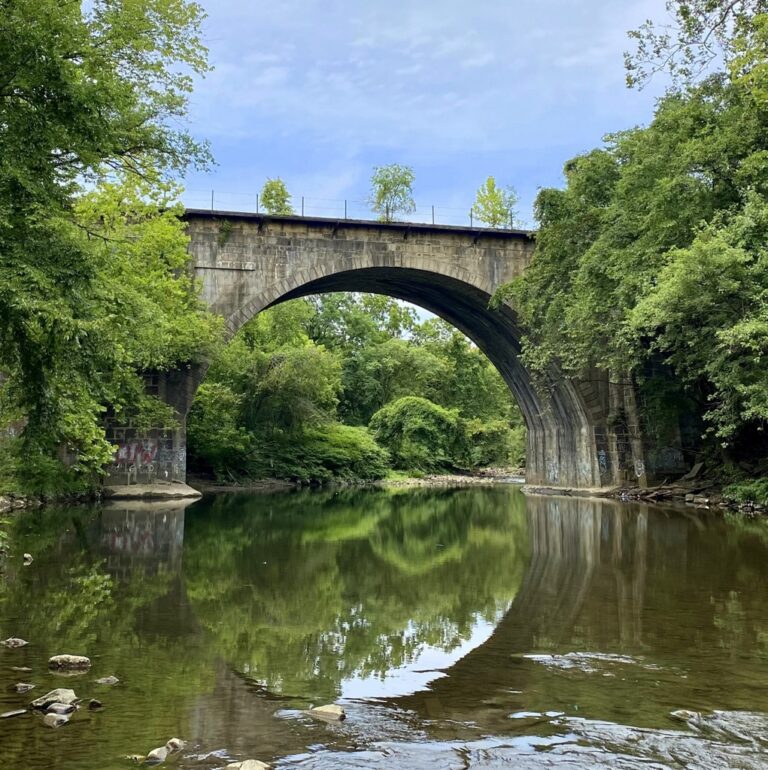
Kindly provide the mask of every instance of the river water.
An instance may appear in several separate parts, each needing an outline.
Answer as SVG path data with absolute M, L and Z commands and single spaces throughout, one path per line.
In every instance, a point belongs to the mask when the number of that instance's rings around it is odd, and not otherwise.
M 516 487 L 458 489 L 342 490 L 269 495 L 218 495 L 190 504 L 127 504 L 32 511 L 13 519 L 0 590 L 0 638 L 20 636 L 30 643 L 18 649 L 0 648 L 0 712 L 18 709 L 54 687 L 70 687 L 83 699 L 99 698 L 101 711 L 78 710 L 67 725 L 50 730 L 35 712 L 0 720 L 0 768 L 107 770 L 135 766 L 130 759 L 179 736 L 187 745 L 163 766 L 212 770 L 246 758 L 260 759 L 280 768 L 700 768 L 768 768 L 768 524 L 713 514 L 584 499 L 523 496 Z M 48 657 L 63 652 L 90 656 L 93 664 L 89 672 L 63 679 L 47 670 Z M 306 708 L 336 702 L 346 708 L 347 721 L 327 724 L 305 715 Z M 13 690 L 18 681 L 36 685 L 25 695 Z M 110 674 L 121 681 L 112 687 L 95 681 Z M 684 722 L 670 715 L 680 709 L 692 711 Z M 26 551 L 35 558 L 28 567 L 18 557 Z

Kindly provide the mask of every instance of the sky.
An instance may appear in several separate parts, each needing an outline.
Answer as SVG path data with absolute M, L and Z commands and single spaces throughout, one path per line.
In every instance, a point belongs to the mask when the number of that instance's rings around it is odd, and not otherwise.
M 197 84 L 190 104 L 189 129 L 196 138 L 209 140 L 216 164 L 208 173 L 189 173 L 184 200 L 188 206 L 210 207 L 213 190 L 215 209 L 255 211 L 256 195 L 268 177 L 282 177 L 299 210 L 303 195 L 306 214 L 342 217 L 346 199 L 348 216 L 371 217 L 365 205 L 373 167 L 394 163 L 410 165 L 415 172 L 414 197 L 419 208 L 415 219 L 429 221 L 433 205 L 438 223 L 464 224 L 478 188 L 488 175 L 518 191 L 520 224 L 533 227 L 532 204 L 539 187 L 561 186 L 564 162 L 601 144 L 604 134 L 648 123 L 663 85 L 654 83 L 641 92 L 626 89 L 622 54 L 631 45 L 625 33 L 648 19 L 665 20 L 664 0 L 325 0 L 200 0 L 208 12 L 203 34 L 214 70 Z

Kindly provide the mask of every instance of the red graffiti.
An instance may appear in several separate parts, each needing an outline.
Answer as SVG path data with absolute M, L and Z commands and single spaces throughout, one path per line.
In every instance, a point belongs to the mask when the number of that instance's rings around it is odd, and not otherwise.
M 115 454 L 114 462 L 119 465 L 123 464 L 127 465 L 144 466 L 148 465 L 154 462 L 158 451 L 158 442 L 154 439 L 145 439 L 127 442 L 119 444 Z

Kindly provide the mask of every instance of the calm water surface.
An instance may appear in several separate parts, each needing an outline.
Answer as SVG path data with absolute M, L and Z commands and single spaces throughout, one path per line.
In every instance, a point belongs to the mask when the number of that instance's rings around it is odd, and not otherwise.
M 70 508 L 26 513 L 11 524 L 11 551 L 0 585 L 0 638 L 19 636 L 30 641 L 25 648 L 0 650 L 0 712 L 18 709 L 56 686 L 72 687 L 80 697 L 101 699 L 104 711 L 81 710 L 61 729 L 46 729 L 36 713 L 0 720 L 0 768 L 107 770 L 135 766 L 125 755 L 144 754 L 175 735 L 189 742 L 166 766 L 210 770 L 250 757 L 284 768 L 768 768 L 768 525 L 713 515 L 581 499 L 524 496 L 513 486 L 447 490 L 350 490 L 272 495 L 219 495 L 188 505 L 120 504 L 98 509 Z M 62 652 L 89 655 L 91 671 L 65 680 L 47 671 L 47 657 Z M 340 725 L 313 721 L 302 710 L 329 702 L 342 702 L 349 717 Z M 669 717 L 678 708 L 699 713 L 684 723 Z M 14 692 L 17 681 L 37 685 L 28 695 Z M 95 679 L 115 674 L 121 683 L 109 688 Z M 22 552 L 34 554 L 32 566 L 21 566 Z

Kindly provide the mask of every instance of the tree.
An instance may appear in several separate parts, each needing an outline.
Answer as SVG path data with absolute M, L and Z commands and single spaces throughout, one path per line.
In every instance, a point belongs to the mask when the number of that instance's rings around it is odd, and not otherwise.
M 371 180 L 371 191 L 368 202 L 372 210 L 377 214 L 380 221 L 389 222 L 393 221 L 399 213 L 406 214 L 414 212 L 416 207 L 413 198 L 412 187 L 415 177 L 412 167 L 395 164 L 390 164 L 382 167 L 375 167 Z
M 489 176 L 477 191 L 476 200 L 472 207 L 472 213 L 475 218 L 493 228 L 512 227 L 515 222 L 515 208 L 518 198 L 514 189 L 510 186 L 503 188 L 498 187 L 493 176 Z
M 273 215 L 293 215 L 294 211 L 290 203 L 291 197 L 288 192 L 285 183 L 279 177 L 274 179 L 268 178 L 262 189 L 260 197 L 262 205 L 267 213 Z
M 124 349 L 130 341 L 116 330 L 128 328 L 141 296 L 115 280 L 105 287 L 104 278 L 122 273 L 134 288 L 161 274 L 165 277 L 180 273 L 165 260 L 165 242 L 153 241 L 148 274 L 127 266 L 132 250 L 122 238 L 134 226 L 117 214 L 125 209 L 113 199 L 105 202 L 105 218 L 93 218 L 78 202 L 85 189 L 107 190 L 98 182 L 119 176 L 130 187 L 138 178 L 154 183 L 192 164 L 206 165 L 209 152 L 178 127 L 185 114 L 193 75 L 207 71 L 206 51 L 200 42 L 201 6 L 185 0 L 136 0 L 129 4 L 99 0 L 86 4 L 48 0 L 20 0 L 4 5 L 0 20 L 0 158 L 0 368 L 28 421 L 22 437 L 29 466 L 37 456 L 54 456 L 56 447 L 66 439 L 90 468 L 98 465 L 109 451 L 100 426 L 107 396 L 124 397 L 138 364 L 153 363 L 153 355 L 138 360 Z M 182 275 L 177 286 L 191 310 L 196 301 Z M 143 211 L 138 223 L 147 225 L 159 211 L 150 217 Z M 181 230 L 171 238 L 185 239 Z M 152 198 L 168 198 L 163 191 Z M 180 254 L 173 245 L 173 261 Z M 167 366 L 165 351 L 159 357 Z
M 637 43 L 635 53 L 625 52 L 626 83 L 631 87 L 643 87 L 654 74 L 664 73 L 670 76 L 674 85 L 679 86 L 693 83 L 714 65 L 719 65 L 724 61 L 727 67 L 746 68 L 749 75 L 756 66 L 765 75 L 765 57 L 768 29 L 768 2 L 764 0 L 667 0 L 666 8 L 670 18 L 668 24 L 658 25 L 650 20 L 637 29 L 629 32 L 629 37 Z M 752 57 L 757 48 L 761 50 L 762 56 Z

